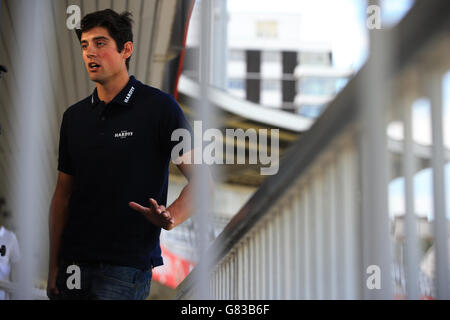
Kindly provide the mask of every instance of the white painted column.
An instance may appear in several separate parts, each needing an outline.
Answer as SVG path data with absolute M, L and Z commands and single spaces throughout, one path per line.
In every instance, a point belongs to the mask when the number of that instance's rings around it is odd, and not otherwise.
M 208 173 L 209 168 L 201 161 L 202 164 L 198 164 L 194 172 L 194 179 L 195 213 L 194 220 L 198 227 L 198 233 L 199 237 L 197 245 L 201 263 L 197 264 L 198 274 L 198 278 L 195 280 L 197 284 L 197 291 L 195 295 L 198 299 L 209 299 L 208 288 L 208 274 L 213 262 L 207 252 L 211 240 L 209 237 L 212 224 L 212 208 L 211 197 L 209 195 L 210 191 Z M 201 115 L 202 127 L 205 129 L 210 128 L 214 128 L 214 116 L 213 109 L 209 101 L 209 89 L 211 82 L 211 75 L 212 69 L 211 65 L 212 57 L 212 37 L 211 28 L 203 26 L 211 26 L 212 12 L 212 2 L 203 0 L 198 2 L 201 12 L 201 22 L 199 25 L 200 42 L 199 71 L 200 93 L 201 98 L 197 107 L 198 114 Z M 203 145 L 200 152 L 195 151 L 194 159 L 201 160 L 203 153 Z
M 367 278 L 366 271 L 369 266 L 375 266 L 379 268 L 381 275 L 381 289 L 371 289 L 364 284 L 364 299 L 393 299 L 391 238 L 389 226 L 388 197 L 388 160 L 386 130 L 386 99 L 390 94 L 386 81 L 386 74 L 390 67 L 390 40 L 386 38 L 390 34 L 382 30 L 370 30 L 370 56 L 365 74 L 366 78 L 361 82 L 359 102 L 362 108 L 361 117 L 361 136 L 362 192 L 362 210 L 363 270 L 363 274 L 354 275 L 361 279 Z M 369 1 L 370 4 L 379 4 L 378 1 Z
M 48 38 L 51 33 L 48 21 L 51 10 L 50 1 L 18 0 L 10 3 L 13 10 L 13 21 L 19 21 L 16 31 L 17 51 L 13 58 L 14 70 L 17 81 L 21 86 L 19 91 L 13 93 L 13 103 L 11 107 L 15 115 L 12 127 L 15 132 L 10 134 L 15 138 L 14 145 L 18 147 L 12 154 L 11 171 L 14 182 L 12 196 L 11 209 L 17 228 L 16 232 L 21 250 L 21 258 L 16 271 L 18 281 L 17 292 L 13 293 L 13 298 L 26 300 L 33 299 L 34 286 L 39 268 L 43 263 L 39 260 L 43 251 L 48 249 L 43 245 L 46 231 L 40 229 L 41 223 L 39 219 L 45 219 L 48 215 L 48 204 L 43 201 L 44 192 L 42 186 L 45 185 L 48 157 L 46 153 L 48 141 L 49 118 L 46 116 L 48 99 L 51 94 L 49 79 L 50 70 L 46 67 L 53 57 L 46 57 L 53 52 L 52 45 L 54 41 Z
M 443 115 L 443 93 L 442 89 L 443 83 L 443 73 L 436 71 L 431 71 L 432 73 L 427 77 L 426 86 L 427 94 L 430 98 L 431 108 L 432 140 L 433 140 L 432 151 L 433 185 L 434 221 L 435 255 L 436 278 L 437 299 L 450 299 L 449 280 L 448 234 L 448 220 L 446 216 L 445 181 L 444 162 Z
M 417 237 L 417 222 L 414 203 L 414 175 L 416 171 L 415 159 L 413 152 L 413 142 L 412 111 L 412 101 L 408 101 L 403 107 L 404 139 L 403 169 L 405 178 L 405 207 L 406 211 L 405 216 L 405 261 L 406 290 L 407 298 L 410 299 L 420 299 L 419 278 L 419 243 Z

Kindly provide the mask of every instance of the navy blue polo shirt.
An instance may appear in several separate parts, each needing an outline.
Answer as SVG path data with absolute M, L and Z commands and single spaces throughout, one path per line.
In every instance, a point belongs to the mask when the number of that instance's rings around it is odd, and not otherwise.
M 171 149 L 179 142 L 171 140 L 172 131 L 181 127 L 193 132 L 181 109 L 173 97 L 155 88 L 143 84 L 131 76 L 127 85 L 108 105 L 99 99 L 96 91 L 90 96 L 67 109 L 63 116 L 60 135 L 58 170 L 74 177 L 74 187 L 69 202 L 68 222 L 62 236 L 60 259 L 79 262 L 100 262 L 135 267 L 144 270 L 163 264 L 159 240 L 161 229 L 152 224 L 139 212 L 135 211 L 128 206 L 129 202 L 133 201 L 149 208 L 149 198 L 154 198 L 158 203 L 166 206 Z

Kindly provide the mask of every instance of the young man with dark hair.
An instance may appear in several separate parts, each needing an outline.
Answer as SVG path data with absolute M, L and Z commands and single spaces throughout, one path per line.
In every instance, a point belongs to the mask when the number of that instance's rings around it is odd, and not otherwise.
M 50 260 L 47 292 L 50 299 L 145 299 L 149 293 L 153 268 L 163 264 L 159 242 L 161 228 L 170 230 L 187 219 L 192 214 L 192 168 L 183 162 L 177 166 L 190 181 L 170 207 L 166 208 L 169 164 L 172 149 L 177 142 L 171 141 L 171 133 L 178 128 L 191 129 L 181 109 L 173 98 L 159 90 L 143 84 L 128 74 L 129 61 L 133 52 L 133 39 L 131 14 L 126 12 L 120 15 L 112 10 L 105 10 L 86 15 L 81 22 L 81 28 L 77 33 L 81 45 L 83 59 L 91 80 L 97 84 L 92 95 L 68 108 L 63 116 L 60 134 L 57 186 L 50 207 L 49 223 L 50 235 Z

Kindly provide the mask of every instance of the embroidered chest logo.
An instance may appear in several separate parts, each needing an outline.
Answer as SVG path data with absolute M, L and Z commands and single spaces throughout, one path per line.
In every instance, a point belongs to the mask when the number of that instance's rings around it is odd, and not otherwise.
M 134 133 L 132 132 L 126 131 L 127 130 L 123 131 L 119 132 L 121 133 L 116 133 L 114 134 L 114 138 L 125 139 L 125 138 L 133 136 Z
M 128 103 L 133 94 L 135 90 L 134 86 L 133 86 L 128 93 L 124 101 L 126 103 Z

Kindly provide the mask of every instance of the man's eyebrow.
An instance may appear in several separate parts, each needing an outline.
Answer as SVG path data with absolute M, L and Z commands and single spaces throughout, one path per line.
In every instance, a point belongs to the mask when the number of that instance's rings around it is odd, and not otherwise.
M 109 38 L 108 38 L 104 36 L 100 36 L 93 38 L 93 41 L 104 40 L 109 41 Z M 89 42 L 85 39 L 81 40 L 81 43 L 85 43 Z

